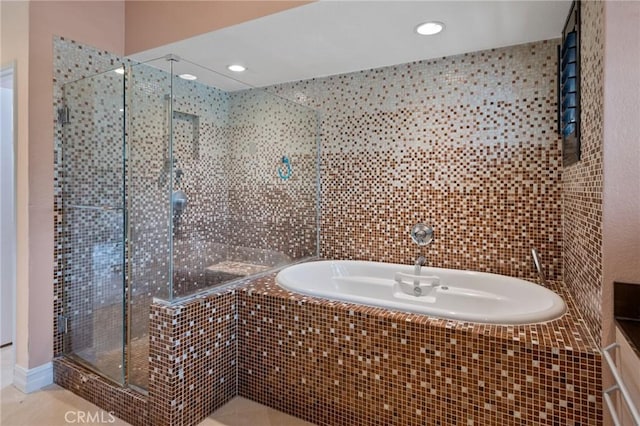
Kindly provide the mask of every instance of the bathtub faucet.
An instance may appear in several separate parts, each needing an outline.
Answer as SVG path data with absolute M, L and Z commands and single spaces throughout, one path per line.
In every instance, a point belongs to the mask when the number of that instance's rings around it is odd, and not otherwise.
M 540 284 L 544 286 L 546 285 L 546 278 L 544 272 L 542 268 L 542 264 L 540 260 L 540 256 L 535 248 L 533 248 L 531 252 L 532 252 L 532 256 L 534 264 L 534 266 L 540 281 Z
M 414 266 L 414 276 L 416 277 L 414 280 L 414 293 L 416 296 L 420 296 L 422 292 L 422 290 L 420 287 L 420 281 L 418 277 L 419 277 L 421 272 L 421 268 L 426 265 L 426 258 L 423 256 L 419 256 L 416 260 Z

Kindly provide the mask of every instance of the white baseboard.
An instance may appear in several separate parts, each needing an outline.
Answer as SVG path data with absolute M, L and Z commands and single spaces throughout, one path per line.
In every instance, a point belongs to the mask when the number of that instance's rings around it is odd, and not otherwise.
M 13 384 L 16 388 L 25 393 L 30 393 L 38 390 L 45 386 L 53 383 L 53 366 L 52 362 L 50 362 L 31 369 L 27 369 L 16 364 L 14 370 Z

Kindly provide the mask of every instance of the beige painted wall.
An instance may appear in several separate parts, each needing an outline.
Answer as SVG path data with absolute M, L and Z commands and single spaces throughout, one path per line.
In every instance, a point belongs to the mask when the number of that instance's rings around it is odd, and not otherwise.
M 602 255 L 603 286 L 602 291 L 602 345 L 606 346 L 616 340 L 616 329 L 613 318 L 613 282 L 617 281 L 640 284 L 640 74 L 640 50 L 628 47 L 640 45 L 640 2 L 629 2 L 607 1 L 605 5 L 604 52 L 604 136 L 603 169 L 604 178 L 603 193 Z M 618 364 L 623 370 L 625 379 L 637 386 L 640 382 L 629 372 L 640 365 L 637 357 L 627 354 L 626 361 Z M 614 383 L 607 366 L 603 366 L 603 385 L 605 389 Z M 631 424 L 618 396 L 618 413 L 625 418 L 623 424 Z M 609 414 L 605 414 L 605 424 L 612 424 Z M 624 345 L 623 337 L 619 334 L 618 341 Z M 636 388 L 633 393 L 638 396 Z
M 186 0 L 164 1 L 146 1 L 126 0 L 126 32 L 125 51 L 127 55 L 131 54 L 219 29 L 306 4 L 312 2 L 307 0 L 279 1 L 192 1 Z
M 16 224 L 17 228 L 16 303 L 16 338 L 14 344 L 18 364 L 26 367 L 28 356 L 28 300 L 29 292 L 28 271 L 29 247 L 28 208 L 29 204 L 28 191 L 28 143 L 29 139 L 28 114 L 28 91 L 29 63 L 28 58 L 29 4 L 25 2 L 2 1 L 0 5 L 1 33 L 0 68 L 15 64 L 14 76 L 16 85 L 15 124 L 16 150 L 14 150 L 16 158 Z
M 640 2 L 629 2 L 607 1 L 605 5 L 604 102 L 604 166 L 603 217 L 603 298 L 602 302 L 603 324 L 603 346 L 615 340 L 615 328 L 613 324 L 613 281 L 640 284 L 640 51 L 637 47 L 640 43 Z

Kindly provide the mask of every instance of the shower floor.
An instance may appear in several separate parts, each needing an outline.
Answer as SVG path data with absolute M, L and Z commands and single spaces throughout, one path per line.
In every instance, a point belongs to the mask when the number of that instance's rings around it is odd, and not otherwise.
M 128 383 L 143 389 L 147 389 L 148 385 L 148 357 L 149 351 L 148 336 L 144 336 L 132 339 L 130 344 L 129 371 Z M 122 372 L 122 352 L 121 348 L 113 348 L 115 349 L 100 352 L 97 355 L 95 350 L 91 349 L 78 352 L 75 355 L 92 365 L 98 372 L 118 382 L 121 382 Z

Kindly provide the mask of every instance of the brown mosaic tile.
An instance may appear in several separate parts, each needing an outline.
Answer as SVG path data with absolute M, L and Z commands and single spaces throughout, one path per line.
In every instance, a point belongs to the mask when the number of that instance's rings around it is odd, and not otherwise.
M 229 399 L 238 394 L 318 424 L 401 425 L 424 424 L 505 424 L 540 425 L 569 424 L 596 425 L 602 423 L 601 362 L 597 348 L 567 291 L 555 281 L 548 284 L 567 301 L 569 312 L 558 320 L 534 325 L 505 326 L 460 322 L 310 297 L 288 292 L 276 285 L 273 274 L 173 306 L 151 304 L 150 391 L 148 401 L 151 424 L 196 424 Z
M 407 264 L 413 262 L 419 251 L 407 236 L 414 223 L 425 221 L 435 227 L 435 242 L 423 251 L 430 266 L 491 272 L 512 276 L 535 277 L 530 255 L 531 247 L 539 248 L 548 277 L 559 279 L 562 271 L 561 174 L 561 152 L 556 120 L 556 40 L 545 41 L 279 85 L 267 90 L 317 109 L 321 112 L 321 224 L 320 247 L 322 257 L 333 259 L 355 259 Z
M 550 286 L 568 300 L 569 312 L 560 319 L 542 324 L 507 326 L 459 322 L 315 298 L 288 292 L 278 287 L 272 275 L 254 281 L 238 293 L 238 394 L 317 424 L 336 425 L 472 425 L 549 425 L 564 424 L 597 425 L 602 423 L 601 370 L 600 355 L 566 290 L 555 282 Z
M 153 425 L 193 425 L 197 424 L 236 395 L 236 353 L 237 349 L 236 328 L 237 316 L 235 290 L 228 289 L 221 292 L 176 305 L 167 306 L 151 304 L 149 351 L 149 400 L 153 410 L 149 416 Z
M 131 390 L 112 383 L 91 371 L 66 358 L 58 358 L 53 361 L 54 369 L 54 382 L 107 411 L 135 426 L 146 426 L 150 425 L 147 398 Z
M 153 298 L 182 297 L 244 276 L 223 271 L 218 265 L 238 261 L 253 270 L 273 268 L 317 254 L 316 112 L 259 90 L 229 93 L 197 83 L 169 78 L 168 74 L 152 66 L 135 65 L 127 76 L 112 72 L 122 61 L 115 55 L 57 37 L 52 44 L 55 52 L 55 109 L 65 104 L 70 110 L 70 122 L 64 125 L 55 122 L 55 222 L 55 322 L 60 314 L 67 316 L 69 328 L 66 338 L 56 332 L 54 354 L 74 352 L 115 380 L 124 376 L 128 382 L 145 389 L 148 351 L 149 304 Z M 173 154 L 182 177 L 175 176 L 174 187 L 187 192 L 190 204 L 174 227 L 172 252 L 169 248 L 169 232 L 166 219 L 169 214 L 166 120 L 170 82 L 173 86 Z M 124 164 L 122 139 L 125 123 L 127 151 L 127 191 L 128 245 L 123 245 L 124 221 L 122 206 Z M 293 164 L 293 176 L 285 182 L 278 177 L 276 166 L 285 153 Z M 131 343 L 127 348 L 128 373 L 122 370 L 123 317 Z M 123 293 L 123 272 L 126 268 L 129 288 Z M 230 233 L 228 227 L 249 229 L 253 232 Z
M 563 223 L 564 244 L 563 249 L 564 269 L 563 278 L 576 301 L 595 338 L 600 340 L 602 324 L 601 310 L 602 290 L 602 202 L 603 180 L 603 100 L 604 2 L 598 1 L 583 1 L 581 5 L 581 107 L 581 158 L 579 162 L 565 169 L 562 177 Z

